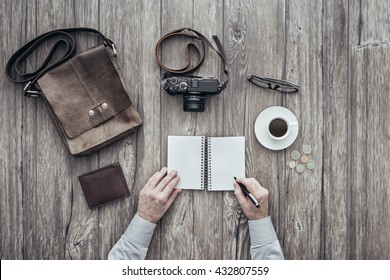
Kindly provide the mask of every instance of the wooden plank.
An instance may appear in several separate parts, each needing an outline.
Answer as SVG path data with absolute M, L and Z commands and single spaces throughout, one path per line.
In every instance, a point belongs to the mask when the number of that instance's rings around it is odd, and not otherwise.
M 302 144 L 309 144 L 312 148 L 311 158 L 315 161 L 316 166 L 314 170 L 306 170 L 300 174 L 292 169 L 286 170 L 287 174 L 285 185 L 287 207 L 285 211 L 285 222 L 284 227 L 285 233 L 284 246 L 286 258 L 291 259 L 320 259 L 322 201 L 321 197 L 322 189 L 322 167 L 323 157 L 322 153 L 323 145 L 322 133 L 324 124 L 323 120 L 322 65 L 322 1 L 286 1 L 286 79 L 292 81 L 296 81 L 300 86 L 300 93 L 296 95 L 286 95 L 285 106 L 296 114 L 300 126 L 298 137 L 292 146 L 286 150 L 286 160 L 290 158 L 291 151 L 296 150 L 302 151 Z
M 100 1 L 99 20 L 99 26 L 101 31 L 109 38 L 115 42 L 119 54 L 118 61 L 124 83 L 128 91 L 129 96 L 136 108 L 138 107 L 140 90 L 143 86 L 140 82 L 139 67 L 139 42 L 138 35 L 141 33 L 140 2 L 135 3 L 127 1 L 106 1 Z M 135 179 L 139 170 L 139 161 L 137 151 L 138 142 L 137 141 L 137 131 L 116 143 L 99 152 L 99 166 L 105 166 L 114 162 L 119 161 L 123 170 L 128 185 L 131 192 L 130 198 L 99 208 L 99 258 L 106 259 L 109 251 L 125 230 L 136 211 L 137 203 L 137 196 L 142 185 L 135 186 Z
M 350 140 L 349 130 L 350 114 L 348 103 L 350 99 L 347 80 L 348 80 L 349 47 L 348 26 L 348 1 L 324 1 L 323 38 L 323 92 L 324 112 L 323 175 L 322 235 L 321 240 L 321 258 L 330 259 L 348 259 L 349 233 L 348 229 L 349 215 L 349 175 L 348 177 Z
M 353 115 L 352 122 L 352 152 L 351 173 L 356 174 L 352 178 L 351 212 L 352 217 L 351 230 L 352 246 L 351 257 L 361 259 L 386 259 L 390 257 L 389 234 L 390 224 L 387 216 L 390 208 L 389 181 L 387 175 L 390 169 L 387 159 L 390 155 L 388 141 L 390 134 L 387 121 L 389 117 L 388 106 L 390 105 L 388 79 L 390 71 L 389 66 L 389 59 L 390 47 L 386 45 L 358 47 L 353 48 L 351 69 L 352 73 L 351 80 L 353 97 L 352 102 Z M 377 70 L 381 69 L 380 75 Z
M 22 100 L 23 106 L 23 112 L 25 112 L 25 117 L 23 117 L 23 123 L 24 123 L 22 132 L 23 146 L 23 180 L 24 188 L 23 192 L 24 224 L 24 243 L 23 247 L 25 259 L 39 258 L 34 254 L 37 244 L 39 244 L 36 238 L 39 236 L 36 233 L 38 229 L 36 208 L 38 195 L 37 194 L 37 163 L 38 159 L 37 154 L 37 104 L 42 100 L 27 98 L 23 96 Z M 15 51 L 23 44 L 37 36 L 36 15 L 36 1 L 29 3 L 29 9 L 27 9 L 25 5 L 26 13 L 25 24 L 26 26 L 25 35 L 18 44 L 14 46 Z M 36 56 L 32 56 L 27 65 L 27 69 L 30 70 L 36 69 Z M 41 184 L 45 184 L 45 182 L 40 182 Z M 22 91 L 22 86 L 20 88 Z
M 162 221 L 163 230 L 161 259 L 220 259 L 222 250 L 221 209 L 214 206 L 222 203 L 221 193 L 212 193 L 204 191 L 183 191 Z M 183 112 L 183 101 L 181 96 L 172 97 L 162 92 L 162 132 L 162 162 L 166 164 L 167 135 L 194 135 L 217 136 L 222 135 L 222 118 L 221 113 L 223 106 L 221 95 L 206 98 L 205 113 L 193 113 Z M 222 1 L 212 5 L 210 1 L 206 1 L 193 3 L 189 1 L 164 1 L 162 8 L 162 34 L 181 27 L 192 27 L 211 39 L 211 34 L 217 34 L 221 39 L 222 15 Z M 207 50 L 204 64 L 195 74 L 207 76 L 219 76 L 221 63 L 218 56 L 211 50 Z M 170 47 L 163 47 L 163 58 L 172 65 L 178 65 L 183 64 L 184 58 L 183 53 L 168 51 L 175 49 L 184 50 L 182 41 L 170 42 Z M 206 12 L 209 20 L 207 28 L 203 24 L 203 17 L 196 16 Z M 182 12 L 172 14 L 172 9 Z
M 4 28 L 0 30 L 3 40 L 2 64 L 25 42 L 46 31 L 62 27 L 87 26 L 98 28 L 117 43 L 124 81 L 145 122 L 138 132 L 92 156 L 73 158 L 65 148 L 41 100 L 23 98 L 20 86 L 2 79 L 1 127 L 6 133 L 0 134 L 0 209 L 1 234 L 0 253 L 2 259 L 105 259 L 110 249 L 123 233 L 136 210 L 139 191 L 151 174 L 166 164 L 167 135 L 246 136 L 246 176 L 253 176 L 270 190 L 270 213 L 287 259 L 390 259 L 388 214 L 390 205 L 388 171 L 390 129 L 388 125 L 390 100 L 387 82 L 389 74 L 389 10 L 386 0 L 366 1 L 216 1 L 131 1 L 110 2 L 106 0 L 82 1 L 67 1 L 37 0 L 33 1 L 4 1 L 0 6 L 0 14 Z M 215 193 L 184 191 L 159 224 L 152 241 L 147 259 L 249 259 L 249 239 L 247 221 L 232 193 Z M 224 41 L 230 67 L 230 81 L 228 87 L 220 96 L 207 97 L 205 113 L 183 113 L 181 96 L 172 97 L 160 90 L 157 80 L 161 73 L 153 55 L 155 43 L 162 34 L 183 26 L 192 26 L 210 38 L 215 33 Z M 76 176 L 116 161 L 120 161 L 131 191 L 131 198 L 90 212 Z M 296 113 L 301 126 L 298 138 L 291 148 L 279 152 L 269 151 L 260 145 L 254 135 L 253 126 L 257 116 L 264 108 L 281 104 Z M 301 85 L 300 94 L 287 96 L 254 87 L 245 80 L 248 73 L 285 79 Z M 316 169 L 299 174 L 286 167 L 291 151 L 307 143 L 313 147 L 312 156 L 316 164 Z M 218 76 L 221 61 L 212 51 L 208 51 L 205 63 L 196 74 Z M 97 42 L 94 36 L 78 36 L 81 49 Z M 178 52 L 163 51 L 166 61 L 181 64 Z M 28 69 L 32 69 L 44 56 L 47 47 L 30 60 Z M 204 13 L 207 13 L 208 25 L 204 26 Z M 180 41 L 172 46 L 180 51 Z
M 1 238 L 0 243 L 0 255 L 1 259 L 23 259 L 24 253 L 23 231 L 24 227 L 23 212 L 23 171 L 22 164 L 23 150 L 22 127 L 23 123 L 22 86 L 14 84 L 7 79 L 3 78 L 0 82 L 2 100 L 0 106 L 0 126 L 1 130 L 0 137 L 0 186 L 1 190 L 0 195 L 0 222 L 1 226 L 0 233 Z M 4 71 L 5 65 L 10 57 L 23 40 L 25 33 L 23 21 L 14 19 L 26 19 L 26 11 L 23 2 L 17 3 L 13 1 L 3 1 L 0 5 L 0 13 L 1 23 L 0 36 L 3 41 L 2 50 L 0 58 L 0 75 L 4 78 Z M 2 27 L 8 26 L 9 28 Z
M 356 60 L 354 52 L 357 52 L 353 47 L 351 57 L 350 71 L 351 87 L 351 142 L 351 165 L 350 169 L 351 177 L 351 188 L 350 235 L 350 257 L 353 259 L 367 259 L 367 254 L 364 247 L 365 232 L 368 208 L 366 202 L 366 196 L 368 187 L 366 183 L 367 180 L 364 161 L 366 163 L 365 152 L 367 148 L 367 141 L 366 137 L 367 133 L 367 107 L 366 94 L 368 90 L 367 84 L 362 83 L 362 86 L 357 86 L 356 82 L 363 79 L 364 73 L 359 73 L 358 70 L 362 71 L 367 60 L 366 56 Z
M 386 148 L 386 133 L 381 132 L 379 128 L 372 126 L 380 124 L 383 128 L 381 116 L 386 116 L 389 103 L 386 97 L 386 86 L 383 82 L 388 76 L 388 65 L 386 65 L 386 57 L 381 61 L 382 56 L 388 56 L 388 28 L 382 28 L 388 25 L 389 10 L 385 1 L 375 1 L 375 6 L 369 1 L 350 2 L 350 41 L 352 45 L 352 51 L 350 63 L 351 121 L 351 139 L 350 172 L 351 176 L 350 215 L 350 259 L 389 259 L 388 236 L 384 231 L 388 227 L 387 218 L 383 218 L 383 213 L 387 213 L 389 208 L 388 183 L 383 177 L 374 178 L 377 167 L 384 174 L 389 171 L 386 163 L 381 167 L 375 165 L 387 156 L 388 152 Z M 371 116 L 372 112 L 382 112 L 377 116 Z M 378 227 L 374 228 L 378 223 L 382 223 Z
M 193 259 L 221 259 L 223 249 L 226 243 L 230 241 L 222 239 L 222 218 L 223 204 L 221 192 L 194 191 L 193 195 L 194 213 L 194 219 L 192 231 L 195 237 L 193 241 L 194 251 Z M 193 27 L 207 37 L 215 47 L 216 45 L 212 39 L 212 35 L 217 35 L 219 39 L 223 42 L 223 1 L 209 1 L 194 1 L 193 12 Z M 195 114 L 194 132 L 196 135 L 217 136 L 223 136 L 223 130 L 223 99 L 224 91 L 220 94 L 206 97 L 206 105 L 205 112 Z M 222 61 L 216 52 L 208 49 L 206 55 L 205 61 L 196 74 L 202 76 L 214 76 L 221 80 L 226 77 L 222 74 Z M 204 18 L 208 18 L 207 25 L 204 24 Z
M 254 133 L 254 123 L 259 113 L 270 106 L 281 105 L 281 94 L 256 87 L 249 83 L 246 78 L 249 74 L 278 78 L 282 77 L 284 53 L 284 28 L 283 17 L 275 17 L 274 14 L 284 14 L 284 7 L 282 1 L 239 1 L 228 1 L 225 6 L 226 27 L 225 31 L 228 61 L 230 65 L 230 77 L 231 81 L 226 91 L 225 100 L 225 116 L 224 131 L 225 135 L 246 135 L 246 177 L 255 177 L 265 187 L 270 190 L 270 213 L 274 220 L 278 220 L 279 210 L 279 201 L 278 180 L 280 169 L 277 164 L 284 152 L 274 152 L 263 147 L 257 140 Z M 247 220 L 236 200 L 234 194 L 226 194 L 224 198 L 226 206 L 224 210 L 224 240 L 235 240 L 224 245 L 224 257 L 226 259 L 246 259 L 250 258 L 249 245 L 249 238 Z
M 98 152 L 91 155 L 80 157 L 70 157 L 69 160 L 71 187 L 71 215 L 67 226 L 65 252 L 65 258 L 70 259 L 99 259 L 99 243 L 97 242 L 99 234 L 98 210 L 90 211 L 86 202 L 85 197 L 79 182 L 78 176 L 89 172 L 98 168 Z M 98 29 L 99 2 L 96 0 L 92 1 L 86 0 L 84 1 L 75 1 L 74 14 L 74 26 L 85 26 Z M 79 53 L 99 43 L 98 36 L 88 33 L 76 33 L 75 36 L 77 43 Z
M 194 230 L 192 225 L 194 218 L 195 206 L 193 202 L 194 196 L 193 191 L 183 191 L 160 222 L 163 229 L 161 240 L 161 259 L 194 259 L 195 254 L 193 244 L 196 237 L 192 231 Z M 160 89 L 161 99 L 161 115 L 164 116 L 161 121 L 161 162 L 166 164 L 167 160 L 166 154 L 167 152 L 167 135 L 195 135 L 195 125 L 196 113 L 191 113 L 183 112 L 181 96 L 170 96 Z M 193 26 L 193 11 L 192 4 L 189 6 L 190 1 L 185 1 L 173 0 L 162 3 L 161 26 L 161 35 L 178 28 L 188 26 Z M 164 47 L 162 50 L 164 61 L 168 61 L 174 65 L 180 65 L 178 54 L 168 51 L 169 49 L 176 50 L 182 50 L 179 40 L 170 43 L 170 48 Z M 180 11 L 180 13 L 172 13 L 172 11 Z
M 390 68 L 390 46 L 388 41 L 385 45 L 368 47 L 368 62 L 364 67 L 365 76 L 366 80 L 362 79 L 359 82 L 366 84 L 369 91 L 365 93 L 367 96 L 368 107 L 367 152 L 366 158 L 368 159 L 366 167 L 367 175 L 367 206 L 369 210 L 367 214 L 367 235 L 365 240 L 368 254 L 367 259 L 381 259 L 388 260 L 390 257 L 390 221 L 388 215 L 390 212 L 390 182 L 389 178 L 390 166 L 388 159 L 390 155 L 390 147 L 389 143 L 390 135 L 390 128 L 389 124 L 390 114 L 389 110 L 390 106 L 389 86 Z M 379 68 L 381 72 L 380 76 L 377 73 Z
M 160 112 L 160 100 L 158 83 L 154 83 L 150 77 L 159 77 L 159 70 L 151 56 L 154 47 L 155 41 L 159 36 L 159 22 L 160 10 L 154 3 L 141 1 L 133 3 L 130 8 L 125 0 L 121 5 L 108 1 L 101 6 L 102 11 L 108 9 L 113 10 L 118 9 L 118 15 L 126 20 L 120 21 L 121 27 L 117 30 L 122 30 L 119 34 L 114 30 L 109 30 L 116 38 L 122 72 L 132 101 L 137 105 L 144 123 L 138 132 L 122 141 L 109 152 L 104 154 L 108 162 L 113 154 L 115 158 L 119 158 L 132 194 L 123 205 L 118 206 L 113 205 L 105 211 L 100 213 L 102 226 L 101 234 L 104 246 L 101 250 L 101 258 L 106 258 L 107 253 L 124 232 L 137 209 L 138 194 L 150 176 L 160 168 Z M 159 259 L 159 229 L 157 229 L 148 252 L 148 258 Z M 109 16 L 103 20 L 103 26 L 108 25 L 111 20 Z M 132 14 L 132 17 L 126 17 L 125 14 Z M 147 25 L 142 25 L 141 22 L 147 22 Z
M 155 82 L 155 77 L 160 77 L 160 71 L 155 62 L 153 54 L 156 40 L 160 35 L 160 2 L 148 1 L 139 1 L 139 25 L 137 35 L 138 41 L 137 52 L 139 55 L 138 62 L 139 68 L 137 72 L 138 78 L 140 82 L 139 95 L 139 109 L 144 121 L 144 126 L 139 130 L 137 141 L 137 160 L 138 164 L 137 171 L 137 175 L 134 187 L 134 194 L 137 198 L 140 191 L 151 176 L 162 167 L 161 163 L 160 144 L 161 131 L 160 122 L 161 118 L 160 107 L 160 88 L 159 84 Z M 147 259 L 160 259 L 160 244 L 161 226 L 155 230 L 155 234 L 149 247 Z
M 377 0 L 373 1 L 367 0 L 362 0 L 357 3 L 353 3 L 353 5 L 359 5 L 359 19 L 358 24 L 352 27 L 358 29 L 358 44 L 363 45 L 369 44 L 374 42 L 379 43 L 384 42 L 388 42 L 390 37 L 390 27 L 389 16 L 390 12 L 389 8 L 389 4 L 387 0 Z
M 240 136 L 244 135 L 245 106 L 245 90 L 244 92 L 246 75 L 245 71 L 247 59 L 246 42 L 245 32 L 247 27 L 244 21 L 250 18 L 248 14 L 250 8 L 246 7 L 244 8 L 242 2 L 236 4 L 232 1 L 228 2 L 224 1 L 224 12 L 226 19 L 224 25 L 224 42 L 229 70 L 229 77 L 230 81 L 225 90 L 224 101 L 224 135 L 235 136 Z M 248 250 L 241 251 L 243 246 L 249 246 L 248 231 L 246 219 L 233 193 L 225 193 L 223 199 L 224 199 L 223 220 L 223 236 L 224 242 L 223 259 L 244 259 L 248 258 Z
M 26 203 L 27 210 L 31 212 L 31 217 L 35 224 L 31 227 L 32 248 L 28 258 L 47 259 L 60 259 L 64 258 L 64 254 L 66 230 L 71 213 L 71 175 L 69 160 L 71 157 L 61 140 L 50 117 L 47 112 L 43 102 L 38 102 L 36 113 L 36 146 L 31 148 L 37 149 L 36 155 L 37 159 L 36 166 L 36 178 L 36 191 L 32 192 L 33 197 L 26 197 L 26 201 L 36 201 L 32 204 Z M 36 33 L 39 34 L 58 28 L 68 27 L 72 25 L 73 17 L 73 6 L 71 1 L 61 3 L 52 1 L 43 1 L 37 1 L 35 20 L 38 19 Z M 46 47 L 37 53 L 37 61 L 42 61 L 47 53 L 48 49 Z
M 131 52 L 137 53 L 137 71 L 134 71 L 134 65 L 129 73 L 137 79 L 138 91 L 138 106 L 140 114 L 143 118 L 144 124 L 140 129 L 137 136 L 137 163 L 131 167 L 136 173 L 134 184 L 130 186 L 133 198 L 132 205 L 133 212 L 130 217 L 127 217 L 125 223 L 135 214 L 138 198 L 138 194 L 146 182 L 155 172 L 161 168 L 160 157 L 160 115 L 160 96 L 159 92 L 160 88 L 159 84 L 155 82 L 155 77 L 160 77 L 160 71 L 155 62 L 153 54 L 156 40 L 160 35 L 160 9 L 159 4 L 151 1 L 139 1 L 132 6 L 136 9 L 133 13 L 138 15 L 136 21 L 129 23 L 131 26 L 129 31 L 135 44 Z M 149 247 L 147 259 L 160 259 L 160 242 L 161 226 L 155 230 L 155 234 Z M 121 233 L 115 234 L 119 238 Z M 128 60 L 123 63 L 130 63 Z

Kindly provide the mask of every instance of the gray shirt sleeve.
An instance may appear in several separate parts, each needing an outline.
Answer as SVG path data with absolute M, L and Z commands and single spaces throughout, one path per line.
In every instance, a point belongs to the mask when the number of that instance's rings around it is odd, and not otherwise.
M 250 220 L 248 221 L 250 237 L 251 241 L 251 248 L 250 248 L 252 260 L 283 260 L 284 258 L 282 250 L 276 234 L 271 220 L 269 216 L 263 219 L 255 220 Z
M 127 260 L 141 260 L 145 259 L 149 244 L 153 235 L 154 230 L 156 225 L 142 218 L 136 214 L 133 218 L 126 231 L 125 232 L 111 250 L 108 255 L 108 259 Z
M 144 260 L 156 225 L 147 221 L 136 214 L 125 232 L 109 253 L 108 259 L 135 260 Z M 251 257 L 253 260 L 258 259 L 284 259 L 283 253 L 273 227 L 270 217 L 266 217 L 265 219 L 253 220 L 248 221 L 251 241 Z

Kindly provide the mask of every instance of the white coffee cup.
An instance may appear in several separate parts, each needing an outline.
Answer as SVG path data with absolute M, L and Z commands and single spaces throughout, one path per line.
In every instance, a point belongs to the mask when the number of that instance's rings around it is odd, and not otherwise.
M 272 118 L 268 124 L 267 129 L 269 136 L 273 139 L 279 141 L 284 139 L 287 138 L 290 132 L 290 128 L 299 124 L 296 122 L 289 122 L 286 118 L 279 116 L 274 116 L 276 117 Z

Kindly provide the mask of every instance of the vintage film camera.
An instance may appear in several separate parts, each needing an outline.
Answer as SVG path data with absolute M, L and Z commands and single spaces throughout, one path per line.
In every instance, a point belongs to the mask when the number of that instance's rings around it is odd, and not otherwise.
M 183 110 L 187 112 L 203 112 L 205 107 L 205 98 L 206 94 L 217 94 L 222 91 L 221 86 L 222 85 L 219 80 L 213 77 L 204 77 L 206 78 L 198 77 L 174 76 L 164 79 L 161 83 L 161 85 L 166 92 L 171 95 L 182 94 L 183 96 Z
M 201 33 L 189 28 L 182 28 L 168 33 L 162 37 L 161 37 L 156 46 L 156 56 L 157 62 L 161 67 L 167 71 L 163 76 L 163 79 L 161 83 L 162 88 L 169 94 L 172 95 L 183 94 L 183 110 L 187 112 L 203 112 L 205 108 L 205 98 L 207 94 L 219 94 L 225 89 L 228 82 L 227 77 L 222 83 L 216 77 L 203 77 L 187 75 L 186 74 L 199 68 L 203 61 L 205 56 L 205 47 L 206 45 L 217 53 L 221 58 L 224 64 L 224 74 L 227 76 L 225 53 L 221 44 L 217 36 L 214 35 L 213 38 L 217 45 L 217 50 Z M 183 69 L 175 69 L 169 68 L 162 64 L 161 59 L 161 45 L 164 40 L 170 37 L 174 37 L 177 36 L 183 36 L 198 40 L 200 41 L 202 48 L 198 48 L 195 44 L 191 43 L 186 44 L 188 49 L 190 45 L 196 48 L 198 53 L 200 54 L 200 58 L 197 64 L 190 68 L 189 64 Z

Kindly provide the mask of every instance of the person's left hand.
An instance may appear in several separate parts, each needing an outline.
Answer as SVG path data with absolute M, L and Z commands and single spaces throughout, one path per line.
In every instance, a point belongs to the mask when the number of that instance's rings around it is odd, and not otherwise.
M 137 214 L 142 218 L 148 221 L 156 224 L 165 213 L 171 205 L 175 199 L 181 191 L 180 189 L 175 189 L 180 179 L 178 175 L 176 170 L 171 171 L 167 176 L 167 168 L 163 167 L 160 171 L 155 173 L 147 182 L 144 187 L 141 191 L 139 195 Z

